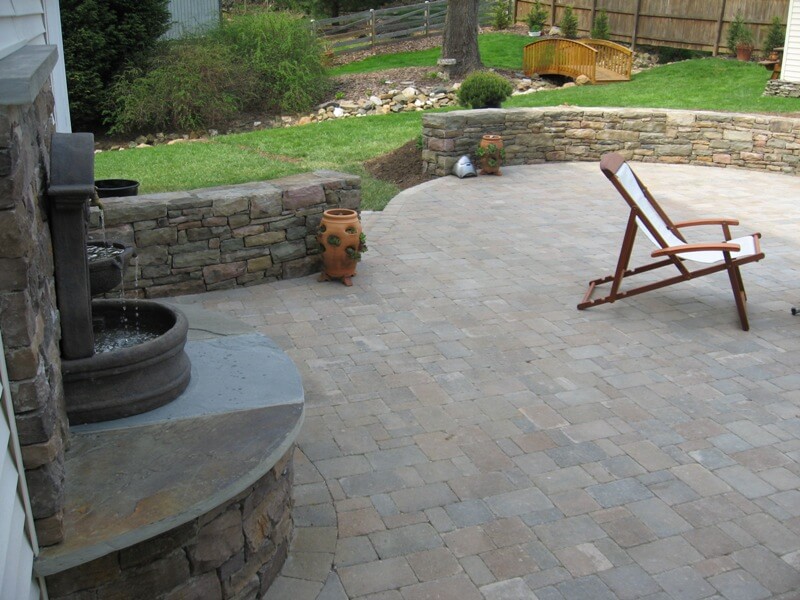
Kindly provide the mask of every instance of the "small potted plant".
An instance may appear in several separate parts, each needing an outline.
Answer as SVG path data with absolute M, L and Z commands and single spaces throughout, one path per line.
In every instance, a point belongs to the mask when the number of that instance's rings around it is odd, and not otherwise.
M 785 29 L 780 18 L 776 16 L 773 19 L 770 25 L 766 39 L 763 46 L 763 51 L 769 54 L 768 59 L 771 60 L 778 60 L 779 56 L 779 52 L 776 48 L 782 48 L 784 44 L 785 34 Z
M 502 137 L 496 134 L 487 134 L 482 136 L 479 146 L 475 152 L 481 166 L 481 174 L 488 174 L 503 175 L 500 171 L 500 167 L 505 157 L 505 152 Z
M 538 0 L 536 1 L 524 18 L 529 30 L 528 35 L 534 37 L 540 36 L 547 20 L 547 11 Z
M 362 253 L 367 251 L 366 237 L 362 230 L 359 216 L 355 210 L 340 208 L 325 210 L 318 229 L 317 238 L 322 256 L 322 262 L 323 266 L 319 281 L 327 281 L 333 279 L 340 279 L 345 286 L 352 286 L 351 278 L 356 275 L 356 265 L 361 259 Z
M 735 53 L 738 60 L 743 61 L 749 61 L 752 55 L 754 38 L 752 32 L 745 22 L 741 11 L 736 13 L 733 21 L 729 25 L 727 36 L 727 45 L 729 49 Z

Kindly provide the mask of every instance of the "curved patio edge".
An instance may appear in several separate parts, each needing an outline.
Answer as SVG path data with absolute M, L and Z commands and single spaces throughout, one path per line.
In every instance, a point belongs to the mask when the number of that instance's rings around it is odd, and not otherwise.
M 461 156 L 474 154 L 482 135 L 489 133 L 502 134 L 506 153 L 505 165 L 533 164 L 554 161 L 595 161 L 608 151 L 621 152 L 628 160 L 743 168 L 792 174 L 797 174 L 800 161 L 800 119 L 782 116 L 658 109 L 548 107 L 544 108 L 486 109 L 423 114 L 423 171 L 429 175 L 442 176 L 450 174 L 455 163 Z

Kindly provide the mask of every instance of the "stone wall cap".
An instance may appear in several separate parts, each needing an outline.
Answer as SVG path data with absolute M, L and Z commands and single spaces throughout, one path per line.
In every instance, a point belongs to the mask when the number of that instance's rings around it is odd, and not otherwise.
M 37 96 L 48 80 L 57 60 L 57 47 L 53 45 L 27 45 L 0 60 L 0 105 L 23 105 L 33 103 Z

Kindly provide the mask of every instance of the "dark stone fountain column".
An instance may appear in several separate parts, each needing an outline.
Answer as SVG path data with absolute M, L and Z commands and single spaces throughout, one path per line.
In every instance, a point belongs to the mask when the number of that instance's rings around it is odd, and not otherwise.
M 52 140 L 50 180 L 48 189 L 51 211 L 51 233 L 53 245 L 57 301 L 60 314 L 62 338 L 61 342 L 62 358 L 74 359 L 91 357 L 94 353 L 94 343 L 88 261 L 86 251 L 86 212 L 89 202 L 94 194 L 94 142 L 92 133 L 77 133 L 69 134 L 55 133 Z

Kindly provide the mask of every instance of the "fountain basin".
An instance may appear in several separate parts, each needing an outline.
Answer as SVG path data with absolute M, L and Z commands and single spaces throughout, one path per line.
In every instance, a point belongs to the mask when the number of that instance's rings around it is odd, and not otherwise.
M 142 413 L 159 407 L 177 398 L 189 383 L 191 369 L 189 360 L 184 350 L 188 329 L 188 321 L 180 311 L 156 302 L 143 300 L 115 300 L 92 300 L 92 320 L 97 339 L 106 331 L 127 331 L 134 334 L 151 333 L 155 338 L 131 346 L 97 353 L 87 358 L 62 360 L 62 367 L 67 415 L 71 425 L 117 419 Z M 137 313 L 139 326 L 136 331 Z
M 118 286 L 122 281 L 124 269 L 135 254 L 134 248 L 120 243 L 97 241 L 88 241 L 87 250 L 89 258 L 90 294 L 94 296 L 106 293 Z

